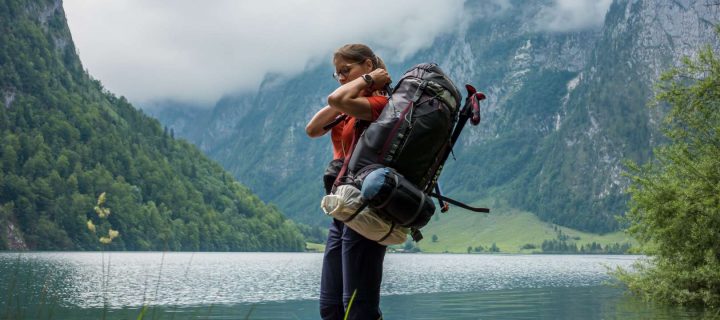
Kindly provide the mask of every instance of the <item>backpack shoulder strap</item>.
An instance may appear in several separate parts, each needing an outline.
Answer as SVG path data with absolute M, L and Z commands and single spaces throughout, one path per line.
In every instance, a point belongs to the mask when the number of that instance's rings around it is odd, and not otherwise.
M 332 192 L 334 193 L 336 188 L 341 184 L 348 174 L 348 166 L 358 140 L 363 131 L 369 126 L 370 121 L 361 120 L 356 118 L 355 126 L 354 127 L 353 138 L 349 148 L 350 150 L 349 154 L 345 158 L 342 167 L 334 183 L 333 182 Z

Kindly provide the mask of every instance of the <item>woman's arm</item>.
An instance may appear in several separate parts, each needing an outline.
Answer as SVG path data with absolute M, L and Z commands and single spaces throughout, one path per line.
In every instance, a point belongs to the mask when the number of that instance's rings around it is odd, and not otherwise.
M 374 91 L 383 87 L 390 82 L 390 77 L 386 70 L 378 68 L 369 73 L 374 82 L 371 88 L 368 88 L 368 84 L 361 76 L 341 86 L 328 96 L 328 104 L 331 108 L 359 119 L 366 120 L 372 120 L 372 112 L 370 103 L 364 94 L 365 90 Z
M 308 136 L 312 138 L 320 137 L 330 130 L 324 130 L 323 127 L 333 121 L 333 120 L 342 113 L 334 109 L 329 106 L 326 106 L 316 113 L 306 126 L 305 130 Z

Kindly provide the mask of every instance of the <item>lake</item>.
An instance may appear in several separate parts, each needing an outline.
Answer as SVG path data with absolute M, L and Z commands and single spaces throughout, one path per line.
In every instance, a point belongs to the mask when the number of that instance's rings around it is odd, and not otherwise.
M 32 252 L 18 253 L 0 252 L 0 319 L 137 319 L 145 306 L 143 319 L 318 319 L 318 293 L 322 256 L 318 253 L 172 253 L 150 252 Z M 606 274 L 609 268 L 622 267 L 629 268 L 641 256 L 583 255 L 387 254 L 385 262 L 381 304 L 385 319 L 663 319 L 696 318 L 702 315 L 701 311 L 652 305 L 625 294 L 622 288 L 607 285 L 612 279 Z

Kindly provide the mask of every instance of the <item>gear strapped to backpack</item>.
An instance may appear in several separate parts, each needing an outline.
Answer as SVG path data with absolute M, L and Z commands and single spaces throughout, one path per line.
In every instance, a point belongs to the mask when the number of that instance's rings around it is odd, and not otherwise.
M 485 208 L 475 208 L 445 197 L 440 194 L 437 180 L 455 142 L 468 119 L 476 126 L 480 121 L 479 102 L 486 97 L 467 84 L 468 96 L 463 107 L 459 110 L 461 96 L 456 87 L 435 63 L 423 63 L 415 66 L 406 72 L 398 82 L 380 116 L 353 140 L 350 157 L 346 158 L 333 187 L 345 184 L 352 184 L 362 191 L 363 204 L 358 211 L 369 206 L 397 225 L 410 228 L 415 242 L 423 238 L 419 229 L 426 225 L 434 213 L 435 206 L 429 197 L 437 197 L 444 213 L 447 209 L 446 201 L 476 212 L 490 212 Z

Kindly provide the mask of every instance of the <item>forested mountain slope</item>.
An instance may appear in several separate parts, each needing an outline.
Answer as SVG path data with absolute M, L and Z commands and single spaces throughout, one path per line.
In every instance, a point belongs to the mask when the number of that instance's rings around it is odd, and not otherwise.
M 191 144 L 175 138 L 173 132 L 135 108 L 124 99 L 104 90 L 100 82 L 91 78 L 83 68 L 76 53 L 60 1 L 36 1 L 2 0 L 0 4 L 0 161 L 0 249 L 69 250 L 94 250 L 100 248 L 99 236 L 88 231 L 88 219 L 93 220 L 100 231 L 110 227 L 121 234 L 105 249 L 116 250 L 197 250 L 298 251 L 304 248 L 303 239 L 294 223 L 288 220 L 273 206 L 268 206 Z M 107 199 L 104 205 L 111 213 L 106 220 L 99 219 L 93 209 L 103 191 Z

